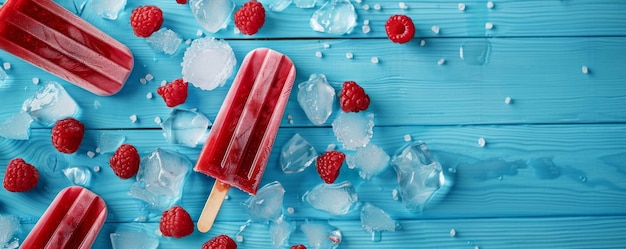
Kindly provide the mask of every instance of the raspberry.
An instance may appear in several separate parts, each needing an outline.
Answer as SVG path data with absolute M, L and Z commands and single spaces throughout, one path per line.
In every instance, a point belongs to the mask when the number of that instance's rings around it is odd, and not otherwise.
M 319 174 L 325 183 L 329 184 L 333 183 L 337 178 L 339 174 L 339 171 L 343 163 L 345 158 L 345 154 L 341 152 L 337 151 L 327 151 L 316 159 L 316 167 Z
M 141 6 L 134 9 L 131 14 L 130 19 L 130 23 L 132 28 L 135 35 L 139 37 L 148 37 L 160 28 L 163 22 L 163 14 L 161 9 L 156 6 L 149 5 L 147 6 Z
M 185 102 L 187 98 L 188 94 L 188 83 L 184 82 L 182 78 L 180 78 L 175 80 L 164 86 L 157 87 L 157 93 L 162 96 L 165 102 L 168 107 L 173 107 L 181 104 Z
M 202 245 L 202 249 L 236 249 L 237 245 L 234 240 L 227 235 L 223 234 L 213 238 L 206 242 Z
M 175 1 L 179 4 L 186 4 L 187 2 L 187 0 L 177 0 Z
M 294 245 L 289 248 L 291 249 L 307 249 L 305 248 L 307 247 L 302 244 L 296 244 L 298 245 Z
M 21 158 L 15 158 L 9 162 L 6 168 L 3 183 L 5 189 L 11 192 L 24 192 L 33 189 L 37 184 L 39 177 L 37 169 L 32 165 L 27 163 Z
M 179 238 L 187 236 L 193 233 L 194 229 L 194 225 L 192 220 L 189 214 L 186 210 L 179 206 L 174 206 L 168 210 L 164 211 L 161 218 L 159 226 L 161 233 L 165 236 Z
M 234 22 L 237 28 L 244 34 L 248 35 L 252 35 L 258 32 L 258 31 L 263 25 L 265 21 L 265 10 L 262 4 L 255 0 L 251 0 L 243 5 L 240 9 L 235 12 L 234 17 Z
M 385 24 L 386 33 L 388 37 L 392 42 L 401 44 L 409 42 L 413 37 L 415 33 L 415 27 L 411 18 L 405 15 L 394 15 L 389 18 Z
M 81 144 L 84 133 L 84 125 L 77 120 L 73 118 L 67 118 L 62 120 L 57 121 L 52 129 L 51 134 L 51 138 L 53 146 L 60 152 L 64 153 L 69 154 L 76 152 Z
M 110 158 L 109 163 L 115 174 L 119 177 L 123 179 L 127 179 L 133 176 L 138 172 L 140 164 L 140 156 L 138 152 L 134 146 L 127 144 L 122 144 L 116 151 L 112 157 Z
M 363 88 L 353 81 L 347 81 L 343 83 L 341 91 L 339 95 L 341 109 L 345 112 L 358 112 L 367 109 L 370 103 L 369 96 L 365 92 Z

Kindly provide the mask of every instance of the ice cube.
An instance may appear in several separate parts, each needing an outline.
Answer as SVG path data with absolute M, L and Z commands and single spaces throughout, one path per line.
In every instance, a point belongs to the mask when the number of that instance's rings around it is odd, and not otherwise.
M 87 187 L 89 187 L 91 182 L 92 176 L 91 170 L 87 167 L 81 166 L 76 166 L 72 167 L 69 167 L 62 170 L 63 173 L 72 184 Z
M 207 31 L 211 33 L 215 33 L 220 30 L 226 27 L 229 21 L 235 7 L 235 3 L 231 0 L 190 0 L 189 4 L 191 11 L 198 23 L 202 27 Z
M 356 19 L 358 18 L 354 7 L 349 0 L 330 0 L 324 4 L 321 8 L 314 12 L 310 20 L 310 26 L 314 31 L 330 33 L 331 34 L 345 34 L 350 33 L 357 24 Z
M 265 8 L 267 8 L 272 11 L 278 12 L 282 11 L 288 7 L 292 2 L 294 0 L 259 0 Z
M 396 172 L 400 191 L 400 195 L 403 203 L 408 210 L 415 212 L 421 212 L 429 201 L 446 182 L 446 178 L 440 164 L 431 154 L 429 148 L 422 142 L 418 141 L 407 144 L 398 150 L 392 157 L 391 162 Z
M 396 222 L 385 212 L 381 209 L 375 206 L 370 203 L 365 203 L 361 211 L 360 216 L 362 227 L 366 232 L 370 233 L 382 231 L 395 231 L 397 226 Z
M 200 113 L 195 111 L 178 109 L 174 109 L 166 120 L 162 123 L 160 125 L 163 131 L 163 134 L 167 141 L 173 144 L 180 144 L 194 148 L 202 139 L 211 123 L 207 117 Z
M 153 236 L 141 231 L 123 230 L 119 230 L 114 233 L 110 234 L 111 243 L 113 249 L 156 249 L 159 244 L 159 240 Z
M 305 221 L 305 223 L 300 226 L 301 231 L 305 234 L 310 248 L 317 249 L 334 249 L 338 247 L 342 240 L 342 233 L 338 228 L 331 225 L 325 221 Z
M 191 45 L 184 53 L 182 65 L 182 73 L 184 80 L 191 83 L 196 87 L 206 90 L 212 90 L 219 86 L 223 86 L 227 79 L 232 75 L 236 62 L 236 58 L 232 49 L 226 41 L 209 37 L 194 40 Z
M 313 164 L 318 155 L 314 147 L 307 142 L 303 137 L 296 133 L 293 137 L 282 146 L 280 160 L 280 164 L 282 169 L 284 173 L 296 173 L 304 171 L 308 167 Z
M 270 227 L 270 235 L 274 248 L 281 248 L 286 245 L 291 235 L 295 229 L 295 224 L 288 221 L 284 220 L 284 216 L 282 216 L 276 220 L 271 222 Z
M 28 140 L 30 135 L 30 125 L 33 120 L 29 114 L 24 112 L 20 112 L 12 116 L 7 120 L 0 125 L 0 137 L 4 137 L 9 139 L 20 140 Z
M 185 156 L 173 151 L 158 148 L 148 156 L 141 159 L 141 165 L 136 177 L 136 182 L 131 186 L 129 195 L 147 202 L 153 208 L 160 210 L 164 210 L 169 208 L 179 200 L 181 196 L 185 178 L 192 164 Z
M 336 184 L 325 184 L 323 183 L 318 185 L 304 194 L 303 199 L 313 207 L 319 210 L 325 211 L 333 215 L 343 215 L 350 212 L 358 201 L 358 196 L 355 189 L 351 183 L 346 181 Z
M 299 8 L 311 8 L 315 7 L 316 3 L 316 0 L 293 0 L 294 4 Z
M 359 147 L 363 147 L 367 145 L 373 135 L 374 119 L 374 113 L 358 112 L 340 112 L 336 119 L 333 121 L 332 126 L 334 134 L 339 142 L 342 142 L 345 149 L 354 150 Z
M 91 0 L 90 3 L 92 9 L 95 13 L 103 18 L 113 20 L 117 19 L 120 11 L 124 9 L 127 3 L 127 0 Z
M 356 149 L 356 153 L 351 155 L 347 155 L 346 161 L 349 168 L 358 168 L 360 176 L 364 179 L 369 179 L 373 176 L 381 172 L 386 169 L 389 163 L 390 156 L 382 149 L 376 145 L 370 142 L 364 147 L 360 147 Z
M 283 199 L 285 191 L 282 185 L 279 182 L 275 181 L 266 185 L 259 189 L 256 195 L 250 197 L 244 202 L 251 220 L 257 222 L 261 222 L 274 221 L 278 219 L 282 216 L 282 211 Z
M 4 216 L 0 215 L 0 248 L 17 248 L 15 247 L 11 247 L 17 239 L 14 238 L 14 235 L 20 227 L 20 222 L 16 217 L 10 216 Z
M 125 141 L 125 136 L 123 135 L 117 134 L 113 134 L 104 132 L 100 134 L 100 135 L 98 143 L 99 152 L 102 153 L 112 153 L 116 151 Z
M 182 38 L 175 32 L 170 29 L 165 28 L 161 28 L 161 29 L 154 33 L 145 40 L 155 51 L 170 55 L 172 55 L 176 53 L 182 43 Z
M 74 116 L 78 112 L 78 107 L 76 103 L 60 84 L 56 82 L 49 82 L 38 90 L 33 97 L 28 99 L 23 103 L 22 110 L 30 115 L 36 121 L 44 125 L 49 126 L 53 125 L 57 121 L 61 119 Z
M 328 82 L 324 74 L 315 73 L 310 75 L 309 80 L 298 84 L 298 91 L 297 98 L 298 102 L 304 111 L 309 120 L 316 125 L 321 125 L 326 122 L 326 121 L 333 111 L 333 104 L 335 97 L 335 90 Z

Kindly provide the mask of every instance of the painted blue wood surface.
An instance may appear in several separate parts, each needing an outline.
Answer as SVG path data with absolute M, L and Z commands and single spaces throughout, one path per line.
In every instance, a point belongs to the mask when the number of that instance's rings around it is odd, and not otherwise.
M 331 35 L 315 32 L 309 28 L 308 18 L 315 9 L 301 9 L 291 6 L 283 12 L 268 12 L 266 24 L 257 35 L 250 37 L 234 33 L 232 24 L 214 36 L 227 39 L 240 62 L 247 52 L 257 47 L 269 47 L 283 52 L 293 60 L 297 69 L 296 84 L 306 80 L 311 73 L 324 73 L 338 92 L 343 81 L 354 80 L 364 87 L 373 101 L 368 111 L 375 113 L 375 133 L 372 141 L 390 154 L 404 144 L 404 135 L 426 142 L 444 167 L 456 169 L 454 188 L 441 203 L 429 206 L 423 213 L 409 213 L 391 194 L 397 185 L 392 168 L 370 181 L 359 180 L 357 172 L 343 168 L 339 180 L 350 180 L 356 185 L 361 200 L 380 206 L 401 224 L 402 229 L 394 233 L 384 232 L 380 242 L 373 242 L 361 228 L 357 210 L 344 216 L 330 216 L 301 202 L 300 198 L 307 189 L 321 181 L 312 167 L 299 174 L 284 175 L 278 165 L 278 148 L 297 132 L 322 152 L 331 142 L 339 145 L 330 128 L 333 116 L 325 125 L 315 126 L 306 118 L 292 93 L 285 114 L 293 117 L 293 125 L 284 118 L 263 182 L 279 181 L 286 187 L 285 206 L 296 210 L 286 218 L 300 222 L 307 219 L 327 219 L 344 232 L 343 248 L 458 248 L 623 248 L 626 243 L 626 115 L 623 110 L 626 104 L 626 2 L 617 0 L 494 1 L 494 9 L 488 9 L 484 0 L 465 1 L 465 12 L 458 9 L 459 1 L 404 1 L 410 8 L 401 10 L 397 1 L 364 1 L 355 4 L 359 24 L 350 35 Z M 109 234 L 120 228 L 131 227 L 151 233 L 158 229 L 159 214 L 144 212 L 142 203 L 126 194 L 134 180 L 119 180 L 107 165 L 109 154 L 85 155 L 97 147 L 97 138 L 103 132 L 123 135 L 144 157 L 157 147 L 176 150 L 195 162 L 200 149 L 167 144 L 154 117 L 165 119 L 171 111 L 155 93 L 160 81 L 180 78 L 182 50 L 172 57 L 153 52 L 143 40 L 132 35 L 128 20 L 133 7 L 154 3 L 164 10 L 165 26 L 178 32 L 186 39 L 197 39 L 198 26 L 186 5 L 179 5 L 172 1 L 131 1 L 116 21 L 105 20 L 97 16 L 86 6 L 81 16 L 128 46 L 134 53 L 136 66 L 123 91 L 111 97 L 99 97 L 61 81 L 82 108 L 78 118 L 85 123 L 87 130 L 83 144 L 75 155 L 61 155 L 50 146 L 50 129 L 34 123 L 30 141 L 16 141 L 0 138 L 0 166 L 15 157 L 22 157 L 38 167 L 43 176 L 37 188 L 27 193 L 10 193 L 0 188 L 0 213 L 18 216 L 24 225 L 17 237 L 23 239 L 58 191 L 69 184 L 59 170 L 66 165 L 103 168 L 95 174 L 91 189 L 108 201 L 109 217 L 93 248 L 110 248 Z M 0 123 L 19 111 L 23 101 L 34 93 L 39 86 L 32 83 L 33 76 L 45 81 L 58 79 L 0 50 L 0 61 L 11 63 L 10 79 L 0 85 Z M 161 248 L 199 248 L 203 242 L 220 233 L 234 235 L 246 219 L 242 203 L 249 195 L 232 189 L 213 230 L 206 234 L 197 233 L 182 239 L 160 238 Z M 197 218 L 213 183 L 213 179 L 193 172 L 187 179 L 181 205 Z M 405 45 L 393 44 L 386 38 L 383 25 L 388 17 L 398 12 L 412 17 L 418 30 L 415 40 Z M 209 92 L 190 87 L 188 101 L 179 108 L 197 108 L 213 121 L 233 77 L 225 86 Z M 242 248 L 271 248 L 267 225 L 254 224 L 243 232 Z M 463 44 L 488 44 L 485 63 L 462 60 L 459 54 Z M 56 0 L 71 11 L 80 0 Z M 297 231 L 289 243 L 306 243 L 303 233 Z M 360 30 L 364 20 L 369 20 L 372 31 L 366 34 Z M 144 85 L 138 81 L 148 73 L 156 78 Z M 477 146 L 478 138 L 485 138 L 486 147 Z M 139 122 L 131 123 L 128 116 L 138 115 Z M 440 34 L 431 32 L 432 25 L 440 26 Z M 449 229 L 455 229 L 459 235 L 450 238 Z M 484 29 L 487 21 L 494 25 L 493 30 Z M 580 72 L 583 65 L 589 68 L 590 74 Z M 504 104 L 505 97 L 511 97 L 512 103 Z M 380 63 L 371 63 L 371 57 L 377 57 Z M 145 215 L 147 222 L 134 221 Z M 348 51 L 355 56 L 351 59 L 345 58 Z M 148 91 L 155 96 L 151 99 L 145 98 Z M 381 10 L 373 10 L 375 4 L 381 4 Z M 238 7 L 246 1 L 236 0 Z

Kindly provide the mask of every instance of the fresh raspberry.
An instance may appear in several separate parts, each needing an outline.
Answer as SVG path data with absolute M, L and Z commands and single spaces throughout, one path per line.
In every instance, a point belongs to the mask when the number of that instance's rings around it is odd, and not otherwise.
M 159 226 L 161 233 L 165 236 L 171 237 L 180 238 L 187 236 L 193 233 L 194 229 L 194 225 L 192 220 L 189 214 L 186 210 L 179 206 L 174 206 L 168 210 L 164 211 L 161 218 Z
M 386 33 L 388 37 L 392 42 L 401 44 L 409 42 L 413 37 L 415 33 L 415 27 L 413 22 L 411 18 L 405 15 L 394 15 L 389 18 L 385 24 Z
M 341 152 L 337 151 L 327 151 L 316 159 L 316 167 L 319 174 L 325 183 L 329 184 L 333 183 L 337 178 L 339 174 L 340 169 L 343 163 L 345 158 L 345 154 Z
M 57 121 L 52 129 L 51 137 L 53 146 L 60 152 L 64 153 L 69 154 L 73 153 L 77 151 L 82 141 L 84 133 L 84 125 L 77 120 L 73 118 L 67 118 L 62 120 Z
M 227 235 L 223 234 L 213 238 L 206 242 L 202 245 L 202 249 L 236 249 L 237 245 L 234 240 Z
M 306 246 L 305 246 L 302 244 L 296 244 L 298 245 L 294 245 L 289 248 L 291 249 L 307 249 Z
M 21 158 L 15 158 L 9 162 L 6 168 L 3 183 L 5 189 L 11 192 L 24 192 L 33 189 L 37 184 L 39 177 L 37 169 L 32 165 L 27 163 Z
M 127 144 L 122 144 L 116 151 L 112 157 L 110 158 L 109 163 L 115 174 L 119 177 L 123 179 L 127 179 L 133 176 L 138 172 L 140 164 L 140 156 L 138 152 L 134 146 Z
M 187 0 L 177 0 L 175 1 L 179 4 L 186 4 L 187 2 Z
M 164 86 L 157 87 L 157 93 L 162 96 L 165 102 L 168 107 L 173 107 L 181 104 L 185 102 L 187 98 L 188 94 L 188 83 L 182 80 L 184 79 L 180 78 L 175 80 Z
M 160 28 L 163 22 L 163 14 L 161 9 L 156 6 L 149 5 L 147 6 L 141 6 L 134 9 L 131 14 L 130 19 L 130 23 L 132 28 L 135 35 L 139 37 L 148 37 Z
M 261 3 L 255 0 L 251 0 L 244 4 L 240 9 L 235 12 L 234 17 L 234 22 L 237 28 L 244 34 L 248 35 L 252 35 L 258 32 L 258 31 L 263 25 L 265 21 L 265 9 Z
M 339 95 L 341 109 L 345 112 L 358 112 L 367 109 L 370 103 L 369 96 L 365 92 L 363 88 L 353 81 L 347 81 L 343 83 L 341 91 Z

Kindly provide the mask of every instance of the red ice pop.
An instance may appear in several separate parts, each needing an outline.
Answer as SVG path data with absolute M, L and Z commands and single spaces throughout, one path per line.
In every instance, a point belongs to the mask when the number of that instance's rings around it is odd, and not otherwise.
M 87 189 L 77 186 L 73 186 L 64 189 L 58 194 L 19 248 L 28 249 L 59 249 L 57 248 L 87 249 L 91 247 L 105 221 L 107 214 L 107 208 L 103 199 Z
M 251 194 L 256 194 L 270 154 L 295 77 L 295 68 L 291 60 L 286 56 L 276 51 L 266 48 L 260 48 L 252 51 L 246 55 L 214 122 L 208 137 L 195 166 L 194 170 L 216 178 L 215 184 L 198 223 L 198 229 L 203 233 L 210 229 L 224 197 L 230 186 L 234 186 Z
M 132 53 L 128 48 L 79 17 L 50 0 L 7 0 L 0 9 L 0 48 L 26 61 L 97 95 L 105 96 L 114 94 L 121 90 L 132 70 L 134 62 Z

